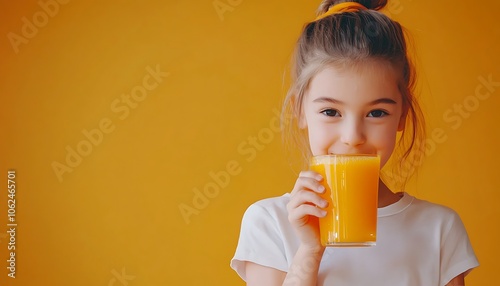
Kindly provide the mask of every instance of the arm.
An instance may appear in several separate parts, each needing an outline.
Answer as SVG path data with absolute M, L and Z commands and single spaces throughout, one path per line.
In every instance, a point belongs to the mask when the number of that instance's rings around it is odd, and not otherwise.
M 441 285 L 450 286 L 461 286 L 465 285 L 465 278 L 470 271 L 479 265 L 479 264 L 473 250 L 464 225 L 458 214 L 452 210 L 448 210 L 447 226 L 441 235 L 441 251 L 440 249 L 441 263 L 440 267 L 441 269 Z M 460 264 L 460 268 L 456 266 Z
M 322 256 L 325 249 L 324 247 L 316 249 L 310 249 L 304 246 L 300 246 L 294 258 L 292 264 L 287 274 L 283 285 L 312 286 L 317 285 L 317 279 L 319 267 Z
M 269 286 L 282 285 L 286 275 L 286 272 L 281 271 L 270 267 L 262 266 L 262 265 L 247 261 L 245 265 L 247 279 L 246 284 L 248 286 Z
M 250 262 L 246 262 L 247 286 L 266 286 L 291 285 L 303 286 L 316 285 L 317 281 L 317 275 L 321 258 L 325 248 L 321 248 L 317 250 L 311 250 L 304 246 L 300 246 L 293 260 L 292 264 L 288 273 L 272 268 Z
M 291 199 L 287 206 L 288 214 L 288 218 L 295 230 L 301 242 L 300 246 L 295 254 L 289 269 L 288 273 L 253 263 L 247 261 L 245 265 L 247 276 L 247 285 L 267 285 L 271 286 L 285 285 L 312 286 L 316 285 L 319 266 L 325 247 L 321 245 L 319 237 L 318 218 L 326 215 L 327 212 L 317 207 L 324 207 L 328 204 L 318 194 L 325 191 L 319 182 L 322 180 L 320 175 L 311 171 L 303 171 L 299 176 L 291 193 Z
M 449 282 L 445 285 L 448 286 L 465 286 L 464 275 L 464 273 L 462 273 L 454 278 Z

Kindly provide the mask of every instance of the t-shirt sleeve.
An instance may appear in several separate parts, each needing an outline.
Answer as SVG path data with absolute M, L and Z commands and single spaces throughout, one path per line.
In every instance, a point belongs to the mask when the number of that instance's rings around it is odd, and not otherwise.
M 284 271 L 288 271 L 288 266 L 281 233 L 276 219 L 263 207 L 257 204 L 252 204 L 246 211 L 243 217 L 238 245 L 234 256 L 231 262 L 231 266 L 239 275 L 242 279 L 246 281 L 245 264 L 247 261 Z
M 457 213 L 452 212 L 452 216 L 443 234 L 441 249 L 441 278 L 440 285 L 446 285 L 451 280 L 462 273 L 468 274 L 471 270 L 479 265 L 478 261 L 472 247 L 466 230 L 460 218 Z

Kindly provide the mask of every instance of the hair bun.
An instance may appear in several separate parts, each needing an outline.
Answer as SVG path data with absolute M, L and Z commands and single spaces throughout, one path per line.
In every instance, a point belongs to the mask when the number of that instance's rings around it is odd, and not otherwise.
M 331 6 L 345 2 L 356 2 L 361 4 L 367 8 L 368 9 L 375 10 L 379 10 L 385 7 L 387 3 L 387 0 L 351 0 L 353 1 L 345 0 L 323 0 L 318 9 L 317 14 L 319 15 L 324 13 L 328 11 L 328 10 Z

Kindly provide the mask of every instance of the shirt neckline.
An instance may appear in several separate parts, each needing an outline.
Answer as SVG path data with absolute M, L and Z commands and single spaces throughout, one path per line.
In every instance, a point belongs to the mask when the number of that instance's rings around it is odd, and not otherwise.
M 390 205 L 380 208 L 378 208 L 378 217 L 384 217 L 394 215 L 403 211 L 411 205 L 414 200 L 414 197 L 405 192 L 404 191 L 402 198 L 396 202 Z

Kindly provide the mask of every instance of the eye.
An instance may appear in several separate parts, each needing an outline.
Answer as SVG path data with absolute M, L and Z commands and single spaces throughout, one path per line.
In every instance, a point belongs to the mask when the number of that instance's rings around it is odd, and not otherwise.
M 338 110 L 332 109 L 327 109 L 322 111 L 321 112 L 321 113 L 329 117 L 340 117 L 340 112 L 339 114 Z
M 385 111 L 381 110 L 373 110 L 368 113 L 368 117 L 383 117 L 389 114 Z

